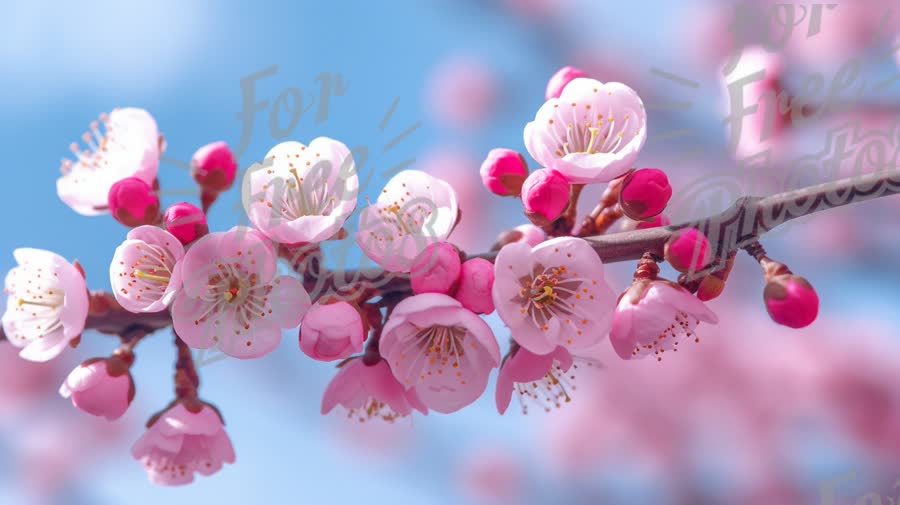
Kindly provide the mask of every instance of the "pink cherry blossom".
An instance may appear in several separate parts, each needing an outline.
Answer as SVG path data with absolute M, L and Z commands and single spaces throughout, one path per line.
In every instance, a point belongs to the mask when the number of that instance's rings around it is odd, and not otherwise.
M 61 169 L 63 175 L 57 182 L 58 195 L 67 205 L 80 214 L 90 216 L 106 213 L 109 190 L 117 181 L 130 177 L 136 177 L 151 185 L 156 178 L 160 154 L 159 136 L 154 119 L 147 111 L 135 108 L 121 108 L 100 116 L 100 122 L 91 122 L 90 131 L 82 136 L 86 149 L 81 149 L 73 142 L 71 149 L 77 160 L 63 159 Z M 105 131 L 101 134 L 101 122 Z
M 359 183 L 353 158 L 348 148 L 339 141 L 324 137 L 319 137 L 310 142 L 309 146 L 294 141 L 284 142 L 275 146 L 266 154 L 264 163 L 250 168 L 244 178 L 242 199 L 250 220 L 253 225 L 274 241 L 287 244 L 320 242 L 330 238 L 338 232 L 356 207 Z
M 237 170 L 237 164 L 229 147 L 223 140 L 205 145 L 196 151 L 191 160 L 191 174 L 196 183 L 206 192 L 217 194 L 230 189 L 235 179 Z
M 596 80 L 587 78 L 576 78 L 567 85 L 559 98 L 549 99 L 538 111 L 534 120 L 526 125 L 524 132 L 524 140 L 529 153 L 543 167 L 557 170 L 574 184 L 608 182 L 630 171 L 647 137 L 646 115 L 642 101 L 634 91 L 624 84 L 613 82 L 604 84 Z
M 157 227 L 148 225 L 132 229 L 127 236 L 127 240 L 116 249 L 110 268 L 110 280 L 114 295 L 121 306 L 130 312 L 157 312 L 165 310 L 173 301 L 182 283 L 181 261 L 185 254 L 183 244 L 170 233 Z
M 119 418 L 126 412 L 134 396 L 135 392 L 133 381 L 128 369 L 130 365 L 129 361 L 133 361 L 133 355 L 126 358 L 115 356 L 108 359 L 90 360 L 75 368 L 68 376 L 58 391 L 63 398 L 71 398 L 74 406 L 86 413 L 96 416 L 103 417 L 111 421 Z
M 320 361 L 333 361 L 348 358 L 351 354 L 362 352 L 366 334 L 361 316 L 357 308 L 344 301 L 336 301 L 332 303 L 324 303 L 318 302 L 311 307 L 303 319 L 300 331 L 300 348 L 307 356 Z
M 430 292 L 448 294 L 456 284 L 459 278 L 461 270 L 461 264 L 459 252 L 453 245 L 446 242 L 441 242 L 428 246 L 417 258 L 411 269 L 410 278 L 410 283 L 414 293 L 418 294 Z
M 480 175 L 484 186 L 493 193 L 499 196 L 514 196 L 520 193 L 521 186 L 528 174 L 527 164 L 521 154 L 509 149 L 495 148 L 489 152 L 480 169 Z
M 495 275 L 492 297 L 499 316 L 510 330 L 513 339 L 520 345 L 534 354 L 548 354 L 560 345 L 572 351 L 590 348 L 606 337 L 611 325 L 616 296 L 604 279 L 603 263 L 586 240 L 570 237 L 559 237 L 542 243 L 534 248 L 522 243 L 509 244 L 501 249 L 495 261 Z
M 515 344 L 509 355 L 501 366 L 498 378 L 495 399 L 498 411 L 501 415 L 506 412 L 514 394 L 518 394 L 522 406 L 523 412 L 527 414 L 527 401 L 533 402 L 548 412 L 553 408 L 559 408 L 562 404 L 571 401 L 571 388 L 569 372 L 573 365 L 573 357 L 565 347 L 559 346 L 549 354 L 537 355 Z
M 666 351 L 677 352 L 679 344 L 697 339 L 695 332 L 697 326 L 701 321 L 713 324 L 718 322 L 717 316 L 701 301 L 682 287 L 669 281 L 641 279 L 636 281 L 620 298 L 613 318 L 610 340 L 616 353 L 625 360 L 642 358 L 651 355 L 660 360 Z
M 85 279 L 79 270 L 60 256 L 49 251 L 21 247 L 13 252 L 18 265 L 7 274 L 5 282 L 5 291 L 8 296 L 7 308 L 2 318 L 3 328 L 9 342 L 16 347 L 23 348 L 19 355 L 24 359 L 41 362 L 55 358 L 74 339 L 80 336 L 85 327 L 89 306 L 89 299 Z
M 194 243 L 183 259 L 184 286 L 175 299 L 172 309 L 173 325 L 177 334 L 193 349 L 206 349 L 216 347 L 229 356 L 245 359 L 258 358 L 274 350 L 280 342 L 282 330 L 296 328 L 311 304 L 309 295 L 297 279 L 290 276 L 277 276 L 275 252 L 271 243 L 258 231 L 238 226 L 227 232 L 211 233 Z
M 174 486 L 187 484 L 193 482 L 195 473 L 208 476 L 218 472 L 226 463 L 231 464 L 235 462 L 235 453 L 220 416 L 211 406 L 203 404 L 199 411 L 190 410 L 181 403 L 176 403 L 152 421 L 147 430 L 135 443 L 131 450 L 131 455 L 143 465 L 151 482 L 158 485 Z
M 570 193 L 569 181 L 557 171 L 548 169 L 540 169 L 531 173 L 524 182 L 521 189 L 521 197 L 525 211 L 530 215 L 536 215 L 548 222 L 557 219 L 569 203 Z
M 174 236 L 183 244 L 189 244 L 198 238 L 209 233 L 209 229 L 205 213 L 200 209 L 195 206 L 185 202 L 181 202 L 171 206 L 165 211 L 164 220 L 166 230 Z
M 430 244 L 446 240 L 457 222 L 459 210 L 455 190 L 444 181 L 421 171 L 406 170 L 397 174 L 389 181 L 376 201 L 360 213 L 359 226 L 355 236 L 357 243 L 365 254 L 387 271 L 398 272 L 409 272 L 415 260 Z
M 589 77 L 587 73 L 577 68 L 569 66 L 565 66 L 558 70 L 549 80 L 546 88 L 545 99 L 548 100 L 560 97 L 565 87 L 572 81 L 577 78 Z
M 499 346 L 489 326 L 478 316 L 462 306 L 460 302 L 446 295 L 434 293 L 427 293 L 406 298 L 397 305 L 383 328 L 379 349 L 397 379 L 405 388 L 415 390 L 424 405 L 437 412 L 452 413 L 474 402 L 485 390 L 491 370 L 500 364 Z
M 411 415 L 413 409 L 427 415 L 428 409 L 419 399 L 415 390 L 406 390 L 396 379 L 387 363 L 382 358 L 370 364 L 365 358 L 352 358 L 341 366 L 338 373 L 329 384 L 324 394 L 321 409 L 322 414 L 326 415 L 339 405 L 346 409 L 348 418 L 363 421 L 379 419 L 389 422 Z
M 494 280 L 494 265 L 489 261 L 482 258 L 474 258 L 462 264 L 458 286 L 454 296 L 458 300 L 468 309 L 478 314 L 491 314 L 495 309 L 491 296 Z

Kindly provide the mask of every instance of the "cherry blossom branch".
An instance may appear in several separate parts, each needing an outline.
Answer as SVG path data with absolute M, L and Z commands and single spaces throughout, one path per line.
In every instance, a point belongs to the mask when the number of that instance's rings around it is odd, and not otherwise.
M 709 267 L 686 276 L 687 280 L 696 279 L 721 266 L 731 254 L 756 241 L 767 232 L 791 220 L 833 208 L 900 193 L 900 170 L 896 169 L 848 178 L 764 197 L 743 197 L 720 214 L 665 227 L 586 237 L 602 260 L 606 263 L 638 260 L 647 252 L 662 258 L 666 242 L 678 231 L 687 228 L 696 228 L 705 234 L 712 246 L 713 260 Z M 380 269 L 306 271 L 303 281 L 315 300 L 323 295 L 367 289 L 384 298 L 411 293 L 408 275 L 384 272 Z M 172 325 L 170 312 L 137 314 L 115 307 L 98 314 L 89 315 L 84 329 L 114 335 L 124 335 L 138 330 L 149 334 Z M 471 256 L 493 260 L 498 252 L 490 251 Z M 0 340 L 7 338 L 0 328 Z

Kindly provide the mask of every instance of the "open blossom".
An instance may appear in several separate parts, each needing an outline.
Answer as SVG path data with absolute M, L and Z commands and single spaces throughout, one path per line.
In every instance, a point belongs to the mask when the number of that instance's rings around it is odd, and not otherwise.
M 380 419 L 389 422 L 411 415 L 413 409 L 427 415 L 428 409 L 419 399 L 415 390 L 406 390 L 396 379 L 387 363 L 382 358 L 373 364 L 368 363 L 365 358 L 353 358 L 346 362 L 329 384 L 324 394 L 321 407 L 322 415 L 329 414 L 338 404 L 348 410 L 347 416 L 352 419 L 357 418 L 361 421 Z
M 70 148 L 75 157 L 75 161 L 64 159 L 61 166 L 62 176 L 57 182 L 58 195 L 63 201 L 79 214 L 91 216 L 109 212 L 107 206 L 109 190 L 116 182 L 129 177 L 136 177 L 151 185 L 156 178 L 160 155 L 159 136 L 155 120 L 147 111 L 135 108 L 121 108 L 100 116 L 100 121 L 90 123 L 90 132 L 83 134 L 84 150 L 73 143 Z M 104 130 L 101 134 L 101 122 Z
M 452 413 L 474 402 L 485 390 L 491 370 L 500 364 L 499 347 L 489 326 L 478 316 L 462 306 L 460 302 L 444 294 L 428 293 L 406 298 L 397 305 L 383 328 L 379 349 L 397 379 L 405 388 L 415 390 L 424 405 L 437 412 Z
M 609 182 L 630 170 L 644 144 L 647 135 L 645 110 L 642 101 L 634 91 L 624 84 L 613 82 L 605 84 L 590 78 L 576 78 L 566 85 L 559 98 L 551 98 L 539 109 L 533 121 L 527 124 L 524 130 L 524 141 L 529 152 L 543 167 L 556 170 L 564 175 L 570 182 L 575 184 Z
M 351 354 L 362 352 L 366 334 L 364 325 L 360 314 L 356 307 L 344 301 L 336 301 L 332 303 L 324 303 L 318 302 L 311 307 L 304 317 L 300 332 L 300 348 L 308 356 L 319 361 L 332 361 L 348 358 Z
M 116 299 L 123 308 L 132 312 L 160 312 L 171 304 L 182 282 L 181 266 L 179 262 L 185 255 L 184 247 L 180 241 L 170 233 L 155 226 L 144 225 L 132 230 L 127 234 L 127 240 L 116 249 L 110 268 L 110 281 Z
M 431 244 L 445 240 L 450 234 L 458 219 L 458 208 L 456 192 L 448 183 L 423 172 L 415 170 L 405 170 L 395 175 L 387 184 L 375 202 L 361 212 L 358 231 L 355 236 L 357 243 L 365 254 L 387 271 L 398 272 L 409 272 L 416 258 Z
M 228 355 L 242 359 L 257 358 L 271 352 L 280 343 L 282 330 L 296 328 L 311 304 L 309 295 L 298 280 L 290 276 L 276 276 L 276 256 L 272 245 L 260 232 L 244 227 L 236 227 L 227 232 L 212 233 L 201 238 L 191 247 L 183 258 L 184 286 L 175 299 L 172 309 L 173 324 L 177 334 L 190 346 L 196 349 L 207 349 L 215 346 Z
M 498 411 L 501 415 L 506 412 L 514 394 L 518 394 L 524 414 L 528 411 L 527 401 L 534 402 L 549 412 L 554 407 L 559 408 L 561 404 L 571 402 L 568 372 L 573 366 L 573 358 L 566 348 L 559 346 L 550 354 L 536 355 L 516 345 L 502 365 L 498 377 L 495 399 Z
M 677 351 L 679 344 L 690 340 L 699 340 L 694 331 L 701 321 L 713 324 L 718 323 L 718 318 L 703 302 L 679 285 L 663 280 L 642 279 L 637 281 L 620 296 L 610 334 L 610 340 L 616 353 L 623 359 L 636 359 L 651 355 L 660 360 L 666 351 Z
M 235 453 L 220 416 L 216 410 L 210 406 L 202 403 L 199 411 L 189 410 L 180 401 L 152 420 L 146 432 L 136 441 L 131 450 L 132 456 L 142 464 L 146 470 L 149 478 L 154 484 L 174 486 L 187 484 L 193 482 L 195 473 L 208 476 L 218 472 L 225 463 L 232 464 L 235 460 Z
M 21 247 L 13 252 L 18 265 L 7 274 L 5 282 L 5 291 L 8 296 L 7 308 L 2 318 L 3 328 L 9 342 L 22 350 L 19 355 L 26 360 L 44 362 L 55 357 L 74 339 L 80 336 L 84 328 L 89 308 L 89 299 L 85 279 L 79 270 L 60 256 L 49 251 Z
M 125 413 L 134 397 L 135 391 L 133 380 L 128 370 L 133 359 L 133 355 L 116 356 L 106 359 L 96 359 L 90 360 L 76 367 L 68 376 L 58 391 L 63 398 L 71 398 L 74 406 L 82 411 L 95 416 L 104 417 L 108 420 L 116 420 Z
M 513 243 L 501 248 L 495 261 L 495 275 L 492 297 L 499 316 L 510 330 L 513 338 L 518 344 L 535 354 L 549 354 L 560 344 L 571 351 L 592 347 L 609 333 L 615 302 L 615 294 L 605 281 L 602 261 L 585 240 L 571 237 L 561 237 L 544 242 L 533 248 L 524 243 Z
M 242 198 L 250 220 L 256 228 L 274 241 L 287 244 L 320 242 L 335 235 L 356 207 L 358 188 L 358 179 L 353 158 L 348 148 L 341 142 L 325 137 L 318 137 L 307 146 L 295 141 L 284 142 L 275 146 L 267 153 L 263 164 L 252 167 L 245 176 Z

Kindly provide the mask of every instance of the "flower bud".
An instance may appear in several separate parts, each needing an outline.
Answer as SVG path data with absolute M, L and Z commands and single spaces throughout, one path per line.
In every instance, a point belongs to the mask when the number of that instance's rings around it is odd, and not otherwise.
M 133 381 L 128 369 L 133 361 L 133 355 L 129 354 L 117 355 L 107 359 L 98 359 L 88 360 L 74 369 L 68 376 L 58 392 L 65 398 L 71 397 L 73 405 L 84 412 L 99 417 L 104 417 L 108 420 L 115 420 L 122 416 L 130 405 L 135 393 Z
M 112 216 L 123 225 L 134 228 L 143 225 L 156 224 L 159 220 L 160 201 L 152 187 L 139 178 L 132 177 L 123 179 L 112 185 L 108 194 L 108 205 Z
M 521 197 L 526 211 L 530 218 L 538 217 L 549 222 L 558 218 L 568 204 L 570 193 L 569 183 L 563 175 L 553 170 L 547 169 L 540 169 L 531 173 L 523 184 Z
M 191 167 L 191 175 L 198 185 L 205 191 L 217 194 L 230 189 L 236 177 L 237 165 L 231 151 L 225 142 L 219 141 L 204 146 L 197 150 L 192 158 Z
M 410 276 L 411 286 L 415 294 L 430 293 L 437 293 L 448 294 L 453 288 L 459 277 L 461 270 L 461 263 L 458 250 L 452 245 L 446 242 L 440 242 L 428 246 L 416 259 L 411 269 Z
M 484 186 L 493 193 L 500 196 L 516 196 L 520 194 L 522 185 L 528 174 L 527 165 L 522 155 L 510 149 L 496 148 L 491 150 L 481 166 L 480 173 Z
M 566 66 L 557 71 L 550 79 L 548 82 L 545 94 L 546 100 L 559 97 L 567 84 L 577 78 L 584 77 L 588 77 L 588 74 L 577 68 L 569 66 Z
M 819 299 L 814 289 L 806 279 L 792 274 L 783 274 L 769 278 L 764 291 L 764 299 L 768 313 L 776 323 L 793 328 L 802 328 L 811 324 L 817 317 L 819 305 Z
M 186 245 L 203 236 L 208 234 L 209 230 L 206 217 L 202 210 L 188 203 L 183 202 L 172 205 L 165 213 L 164 220 L 166 230 L 178 239 L 181 243 Z
M 699 230 L 692 228 L 679 230 L 665 243 L 664 254 L 665 258 L 675 270 L 684 273 L 699 271 L 711 262 L 711 249 L 707 238 Z
M 459 285 L 454 297 L 466 308 L 478 314 L 489 314 L 495 310 L 492 297 L 492 290 L 494 279 L 494 264 L 487 260 L 482 258 L 474 258 L 462 264 L 459 280 Z
M 221 141 L 206 145 L 197 150 L 192 158 L 191 167 L 191 175 L 201 189 L 201 201 L 205 212 L 215 201 L 220 193 L 229 189 L 233 185 L 237 171 L 237 165 L 232 153 L 225 142 Z
M 624 214 L 629 218 L 640 221 L 650 219 L 660 214 L 666 207 L 672 195 L 672 191 L 665 173 L 659 169 L 648 168 L 632 172 L 625 177 L 619 197 L 619 203 Z
M 705 302 L 709 301 L 718 297 L 724 290 L 726 281 L 714 275 L 708 275 L 700 281 L 696 294 L 697 298 Z
M 336 301 L 332 303 L 318 302 L 311 307 L 302 320 L 300 331 L 300 348 L 307 356 L 320 361 L 334 361 L 349 358 L 352 354 L 362 352 L 366 334 L 362 318 L 356 307 L 345 301 Z
M 635 228 L 639 230 L 645 229 L 649 229 L 658 227 L 667 226 L 671 224 L 671 220 L 666 216 L 662 214 L 653 217 L 648 221 L 638 221 Z

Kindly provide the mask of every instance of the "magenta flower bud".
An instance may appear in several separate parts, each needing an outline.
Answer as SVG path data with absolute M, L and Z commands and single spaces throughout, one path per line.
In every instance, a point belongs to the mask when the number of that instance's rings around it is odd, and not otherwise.
M 447 294 L 451 292 L 460 275 L 461 269 L 461 263 L 458 250 L 452 245 L 446 242 L 440 242 L 429 245 L 416 259 L 411 269 L 410 276 L 411 286 L 415 294 L 430 293 L 438 293 Z
M 660 214 L 651 219 L 647 221 L 641 221 L 636 224 L 636 229 L 649 229 L 658 227 L 667 226 L 671 224 L 671 220 L 667 216 Z
M 457 291 L 454 296 L 464 307 L 478 314 L 489 314 L 495 310 L 492 297 L 492 289 L 494 281 L 494 264 L 484 258 L 474 258 L 462 264 Z
M 711 249 L 708 239 L 699 230 L 692 228 L 680 230 L 673 235 L 666 244 L 664 250 L 665 258 L 675 270 L 684 273 L 699 271 L 711 262 Z
M 108 206 L 113 217 L 123 225 L 134 228 L 143 225 L 155 224 L 159 222 L 160 201 L 152 187 L 141 179 L 132 177 L 123 179 L 113 184 L 108 194 Z
M 819 299 L 814 289 L 806 279 L 792 274 L 782 274 L 769 279 L 764 290 L 764 299 L 768 313 L 776 323 L 793 328 L 802 328 L 811 324 L 817 317 L 819 306 Z
M 500 196 L 516 196 L 520 194 L 522 185 L 528 175 L 527 165 L 521 154 L 509 149 L 496 148 L 491 150 L 481 166 L 480 173 L 484 186 L 493 193 Z
M 129 354 L 104 359 L 98 359 L 88 360 L 74 369 L 68 376 L 58 392 L 65 398 L 71 398 L 73 405 L 80 410 L 86 413 L 111 420 L 117 419 L 125 413 L 135 395 L 135 391 L 133 381 L 129 371 L 130 366 L 133 361 L 133 355 Z
M 165 212 L 164 219 L 166 230 L 178 239 L 181 243 L 186 245 L 203 236 L 208 234 L 209 230 L 205 213 L 200 209 L 195 206 L 185 202 L 171 205 Z
M 230 149 L 224 141 L 219 141 L 204 146 L 197 150 L 192 158 L 191 167 L 191 175 L 196 182 L 204 191 L 217 194 L 229 189 L 234 182 L 237 170 L 237 165 Z
M 537 215 L 549 222 L 556 219 L 566 207 L 569 201 L 570 191 L 569 184 L 566 178 L 558 172 L 550 169 L 539 169 L 530 174 L 523 184 L 521 196 L 525 209 L 529 216 Z
M 553 98 L 559 98 L 564 88 L 574 79 L 582 77 L 588 77 L 588 74 L 577 68 L 569 66 L 566 66 L 557 71 L 550 79 L 547 85 L 545 96 L 546 100 L 549 100 Z
M 311 307 L 302 320 L 300 331 L 300 348 L 307 356 L 320 361 L 334 361 L 349 358 L 352 354 L 362 352 L 366 334 L 365 327 L 360 314 L 356 307 L 344 301 L 337 301 L 333 303 L 324 303 L 318 302 Z
M 665 209 L 672 195 L 672 190 L 667 177 L 663 171 L 652 168 L 648 168 L 635 171 L 626 176 L 622 184 L 619 199 L 619 203 L 625 215 L 632 219 L 640 221 L 648 220 L 662 213 Z

